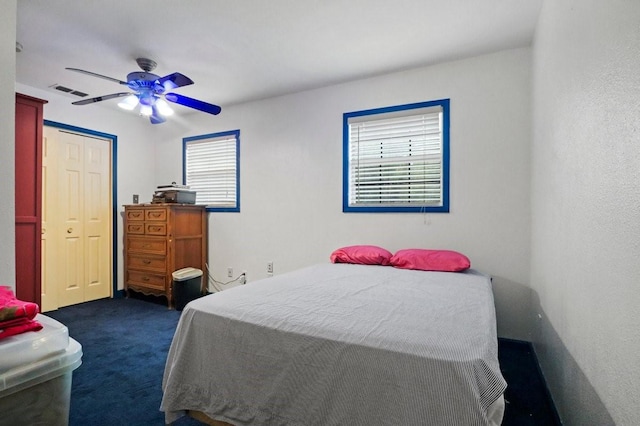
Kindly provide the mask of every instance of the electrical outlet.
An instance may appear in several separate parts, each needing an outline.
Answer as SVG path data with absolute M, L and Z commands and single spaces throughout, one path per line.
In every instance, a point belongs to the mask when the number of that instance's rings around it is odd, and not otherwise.
M 137 194 L 133 194 L 133 204 L 138 204 L 139 200 L 139 195 Z
M 240 277 L 239 281 L 241 285 L 247 284 L 246 283 L 247 279 L 246 278 L 246 271 L 243 271 Z
M 227 270 L 227 276 L 230 278 L 234 277 L 233 276 L 233 269 L 232 267 L 228 267 Z
M 267 273 L 269 274 L 273 274 L 273 262 L 268 262 L 267 267 Z

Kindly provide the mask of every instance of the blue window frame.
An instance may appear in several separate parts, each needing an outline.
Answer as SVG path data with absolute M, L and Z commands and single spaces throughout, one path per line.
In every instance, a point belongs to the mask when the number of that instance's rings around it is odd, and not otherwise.
M 207 205 L 207 211 L 216 212 L 240 212 L 240 130 L 229 131 L 183 138 L 183 183 L 196 192 L 196 203 Z
M 343 117 L 343 212 L 449 212 L 449 99 L 430 101 L 345 113 Z

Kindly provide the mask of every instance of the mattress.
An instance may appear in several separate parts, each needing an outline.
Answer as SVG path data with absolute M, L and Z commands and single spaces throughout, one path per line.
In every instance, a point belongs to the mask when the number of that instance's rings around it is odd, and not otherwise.
M 238 425 L 423 425 L 487 425 L 506 387 L 498 365 L 495 314 L 490 277 L 473 270 L 460 273 L 415 271 L 375 265 L 319 264 L 293 272 L 276 276 L 194 300 L 183 311 L 168 354 L 163 380 L 163 397 L 161 405 L 167 423 L 173 422 L 188 410 L 199 411 L 214 419 Z

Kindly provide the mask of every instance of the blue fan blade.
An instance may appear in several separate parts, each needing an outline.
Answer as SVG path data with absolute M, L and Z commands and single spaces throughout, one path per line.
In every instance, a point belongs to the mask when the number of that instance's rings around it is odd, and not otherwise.
M 176 103 L 187 107 L 192 108 L 208 113 L 215 115 L 219 114 L 221 111 L 221 107 L 201 101 L 185 96 L 174 93 L 168 93 L 165 95 L 165 99 L 170 102 Z
M 176 73 L 171 74 L 161 78 L 157 80 L 166 90 L 171 90 L 180 87 L 193 84 L 194 82 L 189 78 L 182 74 L 176 72 Z
M 167 120 L 158 112 L 156 105 L 152 106 L 152 114 L 150 117 L 150 122 L 153 124 L 158 124 L 163 123 Z

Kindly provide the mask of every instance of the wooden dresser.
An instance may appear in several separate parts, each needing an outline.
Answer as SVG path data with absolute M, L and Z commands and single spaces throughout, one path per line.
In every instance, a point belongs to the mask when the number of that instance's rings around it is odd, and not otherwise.
M 139 204 L 125 206 L 124 225 L 124 255 L 125 289 L 128 297 L 130 290 L 146 294 L 166 297 L 169 308 L 173 308 L 172 273 L 180 268 L 191 267 L 203 270 L 203 289 L 206 288 L 207 236 L 207 217 L 205 206 L 189 204 Z

